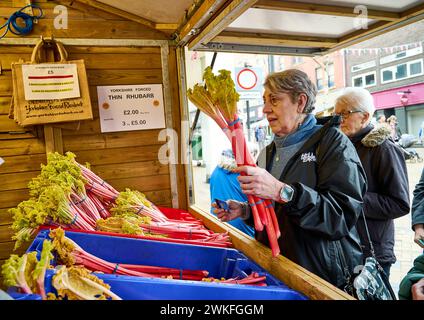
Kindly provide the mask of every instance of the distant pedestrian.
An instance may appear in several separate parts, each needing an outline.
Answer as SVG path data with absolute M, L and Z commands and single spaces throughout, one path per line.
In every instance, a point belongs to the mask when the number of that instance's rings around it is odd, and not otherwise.
M 386 123 L 386 119 L 385 115 L 380 115 L 379 117 L 378 115 L 377 122 L 381 124 Z
M 400 139 L 402 134 L 400 129 L 398 125 L 397 117 L 393 115 L 387 119 L 387 123 L 388 123 L 391 129 L 391 135 L 394 141 L 396 142 Z
M 424 131 L 424 121 L 423 121 L 420 126 L 418 133 L 418 135 L 419 143 L 421 144 L 423 143 Z
M 258 126 L 255 131 L 255 135 L 256 141 L 257 141 L 259 146 L 259 150 L 262 150 L 265 146 L 266 133 L 264 128 L 262 126 Z
M 377 260 L 389 278 L 391 265 L 396 261 L 394 250 L 394 219 L 408 214 L 410 209 L 409 188 L 406 164 L 402 150 L 392 141 L 390 130 L 385 126 L 378 126 L 374 128 L 369 122 L 375 110 L 372 95 L 364 88 L 347 88 L 343 94 L 337 98 L 335 112 L 342 117 L 341 129 L 349 138 L 355 147 L 367 176 L 368 188 L 364 198 L 364 204 L 363 208 L 372 243 L 374 247 Z M 364 250 L 364 258 L 371 256 L 370 247 L 365 227 L 364 220 L 360 218 L 357 224 L 357 228 L 361 239 L 361 243 Z

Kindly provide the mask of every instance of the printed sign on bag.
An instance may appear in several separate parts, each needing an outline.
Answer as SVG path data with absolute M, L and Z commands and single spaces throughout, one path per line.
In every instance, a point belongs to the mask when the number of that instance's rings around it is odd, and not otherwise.
M 148 85 L 105 86 L 97 87 L 99 107 L 99 111 L 101 128 L 101 132 L 110 132 L 140 130 L 165 128 L 165 123 L 164 106 L 162 88 L 162 84 L 152 84 Z
M 22 70 L 25 98 L 25 100 L 43 100 L 64 99 L 77 98 L 81 97 L 80 93 L 77 69 L 77 64 L 57 64 L 27 64 L 22 66 Z

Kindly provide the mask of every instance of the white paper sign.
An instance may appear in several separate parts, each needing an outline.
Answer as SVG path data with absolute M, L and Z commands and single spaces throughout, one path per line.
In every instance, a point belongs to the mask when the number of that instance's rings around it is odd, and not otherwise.
M 25 100 L 44 100 L 63 99 L 76 98 L 80 97 L 79 83 L 76 64 L 30 64 L 26 65 L 22 65 L 23 80 L 24 84 Z
M 258 91 L 240 91 L 242 92 L 238 92 L 240 96 L 239 99 L 258 99 L 256 100 L 262 99 L 262 93 Z
M 163 97 L 162 88 L 162 84 L 152 84 L 148 85 L 131 85 L 109 86 L 97 86 L 99 107 L 99 111 L 101 128 L 101 132 L 107 132 L 126 131 L 165 128 L 165 121 Z

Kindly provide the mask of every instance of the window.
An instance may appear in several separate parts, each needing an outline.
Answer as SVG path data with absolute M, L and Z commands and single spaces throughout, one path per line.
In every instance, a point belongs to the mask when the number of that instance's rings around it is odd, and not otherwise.
M 407 77 L 407 66 L 406 64 L 396 65 L 396 73 L 395 75 L 396 79 L 402 79 Z
M 409 57 L 420 54 L 424 51 L 423 50 L 422 46 L 419 46 L 419 47 L 408 49 L 404 51 L 397 53 L 393 54 L 380 58 L 380 64 L 386 64 L 391 62 Z
M 366 87 L 371 86 L 376 84 L 376 80 L 375 78 L 376 74 L 374 73 L 370 74 L 365 76 L 365 85 Z
M 351 67 L 351 72 L 355 72 L 366 69 L 371 68 L 376 66 L 376 61 L 374 60 L 372 61 L 366 62 L 361 64 L 355 65 Z
M 398 80 L 406 79 L 412 77 L 418 76 L 423 74 L 423 59 L 418 59 L 420 60 L 415 60 L 400 64 L 393 66 L 388 67 L 381 70 L 382 84 Z
M 422 62 L 420 61 L 412 63 L 409 66 L 409 73 L 411 76 L 414 75 L 422 74 Z
M 363 85 L 363 77 L 356 77 L 358 78 L 354 78 L 353 81 L 353 86 L 356 87 L 362 87 Z
M 386 82 L 393 80 L 393 72 L 390 70 L 386 70 L 382 72 L 382 81 L 383 83 Z
M 404 52 L 398 53 L 395 55 L 395 59 L 397 59 L 395 60 L 405 58 L 407 55 L 405 50 Z
M 328 83 L 328 87 L 330 88 L 335 86 L 335 82 L 334 67 L 334 63 L 329 63 L 327 67 Z
M 363 88 L 372 86 L 376 85 L 376 72 L 372 72 L 364 74 L 363 74 L 352 77 L 352 83 L 354 87 L 363 87 Z
M 319 90 L 323 89 L 323 81 L 322 68 L 320 67 L 315 69 L 316 80 L 316 84 L 317 90 Z

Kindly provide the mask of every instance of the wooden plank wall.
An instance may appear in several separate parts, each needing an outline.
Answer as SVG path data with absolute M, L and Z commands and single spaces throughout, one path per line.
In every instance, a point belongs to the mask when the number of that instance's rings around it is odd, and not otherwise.
M 158 150 L 164 142 L 157 141 L 159 130 L 155 130 L 109 133 L 101 133 L 98 112 L 96 86 L 108 85 L 155 84 L 162 83 L 161 47 L 90 47 L 88 42 L 87 46 L 66 46 L 70 59 L 85 59 L 94 116 L 93 121 L 82 121 L 79 130 L 61 130 L 64 151 L 73 151 L 80 163 L 90 162 L 93 171 L 119 190 L 130 188 L 142 191 L 154 204 L 172 207 L 171 183 L 169 166 L 160 164 L 158 157 Z M 27 183 L 34 177 L 39 174 L 40 164 L 46 162 L 46 148 L 42 127 L 36 127 L 34 131 L 26 132 L 7 116 L 12 93 L 11 70 L 10 64 L 20 59 L 29 60 L 32 50 L 31 46 L 4 46 L 0 45 L 0 156 L 6 161 L 0 168 L 0 266 L 13 253 L 21 254 L 25 248 L 12 253 L 14 242 L 10 240 L 13 233 L 10 228 L 12 218 L 7 209 L 17 206 L 19 202 L 28 199 Z M 53 35 L 58 38 L 102 38 L 164 40 L 167 36 L 157 31 L 106 13 L 79 5 L 78 10 L 68 9 L 70 21 L 68 30 L 53 30 L 53 24 L 55 3 L 38 1 L 45 13 L 46 19 L 41 20 L 29 37 L 49 36 Z M 176 68 L 175 50 L 170 48 L 169 63 L 171 88 L 173 123 L 167 125 L 179 130 L 179 103 Z M 176 183 L 182 191 L 178 193 L 180 208 L 186 208 L 184 172 L 178 169 Z M 16 11 L 11 1 L 0 1 L 0 17 L 5 17 Z M 9 32 L 8 36 L 16 37 Z M 0 277 L 0 288 L 3 283 Z
M 23 247 L 12 253 L 14 243 L 11 239 L 14 231 L 10 228 L 12 221 L 12 217 L 8 211 L 11 208 L 17 206 L 20 202 L 29 198 L 27 186 L 30 179 L 38 175 L 40 171 L 40 164 L 46 162 L 46 157 L 44 139 L 41 131 L 33 128 L 29 131 L 19 126 L 12 120 L 8 118 L 8 111 L 12 94 L 12 84 L 10 67 L 10 63 L 3 63 L 0 78 L 0 156 L 6 161 L 0 167 L 0 266 L 9 257 L 11 253 L 21 254 L 27 249 Z M 17 47 L 4 47 L 0 46 L 0 61 L 6 61 L 6 55 L 8 62 L 13 55 L 16 62 L 21 57 L 26 58 L 30 53 L 31 48 Z M 2 284 L 1 275 L 0 277 L 0 287 Z
M 148 198 L 159 205 L 171 206 L 171 191 L 168 166 L 159 164 L 158 152 L 163 142 L 158 141 L 159 130 L 152 130 L 109 133 L 101 133 L 98 112 L 96 87 L 104 85 L 133 84 L 147 84 L 162 83 L 161 55 L 159 47 L 119 48 L 105 47 L 69 47 L 68 52 L 71 59 L 84 59 L 90 86 L 90 94 L 93 106 L 94 120 L 81 122 L 80 130 L 62 130 L 62 135 L 64 151 L 73 151 L 77 156 L 77 160 L 81 163 L 90 162 L 93 170 L 118 190 L 122 190 L 126 187 L 139 190 L 145 193 Z

